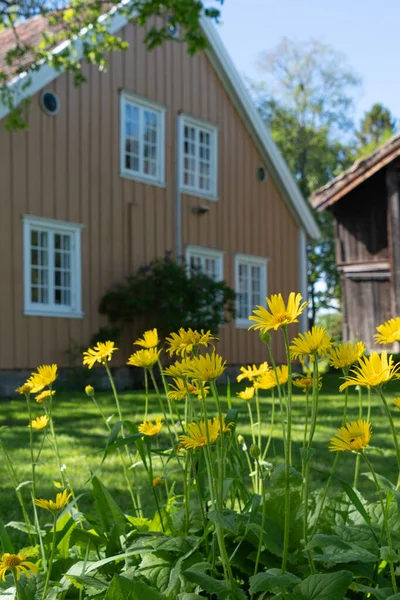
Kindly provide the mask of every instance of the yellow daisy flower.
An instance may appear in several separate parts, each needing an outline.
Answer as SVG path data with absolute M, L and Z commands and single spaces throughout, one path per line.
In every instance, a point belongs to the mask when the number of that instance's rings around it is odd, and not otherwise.
M 204 330 L 198 331 L 190 329 L 186 330 L 181 327 L 177 333 L 171 333 L 170 337 L 166 337 L 166 343 L 170 346 L 167 351 L 171 357 L 174 354 L 182 356 L 182 357 L 192 352 L 200 346 L 207 347 L 212 340 L 217 340 L 218 338 L 212 335 L 210 331 L 204 332 Z
M 186 449 L 197 449 L 207 445 L 207 440 L 206 421 L 201 421 L 198 423 L 194 422 L 186 426 L 186 431 L 188 435 L 180 435 L 179 438 L 181 445 Z M 212 421 L 208 418 L 208 430 L 210 442 L 211 444 L 215 442 L 219 435 L 220 425 L 216 420 Z
M 213 418 L 213 424 L 217 423 L 216 424 L 218 431 L 219 435 L 221 432 L 221 420 L 222 422 L 222 433 L 227 433 L 225 432 L 231 433 L 231 429 L 235 426 L 233 422 L 226 423 L 225 421 L 225 417 L 226 416 L 222 415 L 220 420 L 219 416 Z
M 45 400 L 54 396 L 56 392 L 53 390 L 45 390 L 36 396 L 35 397 L 36 402 L 41 403 L 45 401 Z
M 56 380 L 57 374 L 57 367 L 56 363 L 51 365 L 43 365 L 38 367 L 36 372 L 32 373 L 30 377 L 27 382 L 31 387 L 30 392 L 35 393 L 40 392 L 45 386 L 49 386 Z
M 264 307 L 259 306 L 253 311 L 254 315 L 249 316 L 249 320 L 255 321 L 255 324 L 250 326 L 249 329 L 259 329 L 263 334 L 271 329 L 277 330 L 277 329 L 288 325 L 297 322 L 300 315 L 308 305 L 308 302 L 301 303 L 302 295 L 291 292 L 286 305 L 281 294 L 275 294 L 266 298 L 269 310 Z
M 343 378 L 346 381 L 340 386 L 339 391 L 342 392 L 346 387 L 358 385 L 369 389 L 377 387 L 389 381 L 394 378 L 398 378 L 398 372 L 400 368 L 400 364 L 394 365 L 392 356 L 388 356 L 386 350 L 380 354 L 373 352 L 367 357 L 361 357 L 359 361 L 359 365 L 353 368 L 350 373 L 353 374 Z
M 238 391 L 236 395 L 241 399 L 247 402 L 251 400 L 254 397 L 255 389 L 254 387 L 246 387 L 244 391 L 239 392 Z
M 295 338 L 294 338 L 290 347 L 291 357 L 294 359 L 300 358 L 300 360 L 310 356 L 317 357 L 315 356 L 323 357 L 331 345 L 331 337 L 322 326 L 314 326 L 312 329 L 304 334 L 300 334 Z
M 107 341 L 105 342 L 99 342 L 92 348 L 88 348 L 88 350 L 83 353 L 83 365 L 87 365 L 90 370 L 95 364 L 97 362 L 104 365 L 108 361 L 110 361 L 114 352 L 119 349 L 115 345 L 113 341 Z
M 393 399 L 392 403 L 399 408 L 400 408 L 400 397 L 396 397 L 398 398 Z
M 187 368 L 189 376 L 194 379 L 206 382 L 207 381 L 214 380 L 221 376 L 225 370 L 226 361 L 219 355 L 214 352 L 212 354 L 208 353 L 197 357 L 193 357 Z
M 261 389 L 266 390 L 271 389 L 277 386 L 277 378 L 274 370 L 270 369 L 270 370 L 259 377 L 255 381 L 253 386 L 257 389 Z M 277 366 L 276 370 L 278 377 L 279 385 L 285 385 L 288 380 L 288 365 Z
M 164 375 L 167 375 L 176 378 L 186 379 L 188 376 L 188 366 L 191 362 L 191 358 L 184 358 L 180 361 L 175 361 L 175 363 L 171 365 L 164 370 Z
M 380 344 L 391 344 L 397 341 L 400 341 L 400 317 L 390 319 L 376 328 L 378 333 L 374 335 L 375 341 Z
M 311 373 L 310 373 L 303 377 L 296 377 L 292 379 L 292 384 L 296 387 L 300 388 L 301 389 L 306 393 L 307 391 L 311 391 L 313 387 L 313 377 Z M 320 390 L 322 386 L 322 380 L 321 376 L 318 376 L 318 389 Z
M 135 366 L 140 368 L 144 368 L 151 369 L 157 362 L 161 353 L 161 349 L 157 351 L 154 347 L 150 349 L 146 349 L 140 350 L 131 355 L 127 362 L 128 365 Z
M 143 433 L 147 436 L 152 436 L 157 435 L 160 431 L 163 425 L 163 422 L 160 417 L 156 417 L 155 423 L 148 419 L 141 424 L 139 425 L 138 430 L 139 432 Z
M 329 449 L 331 452 L 340 451 L 355 451 L 357 452 L 361 451 L 369 445 L 372 431 L 371 428 L 371 424 L 365 420 L 359 420 L 350 423 L 346 423 L 346 426 L 339 428 L 336 436 L 331 439 Z
M 241 372 L 237 377 L 237 382 L 241 382 L 243 379 L 247 379 L 252 382 L 256 377 L 258 377 L 269 370 L 269 366 L 267 362 L 264 362 L 257 367 L 255 364 L 245 367 L 243 366 L 239 368 Z
M 341 369 L 350 366 L 354 363 L 358 361 L 365 352 L 365 345 L 361 342 L 357 342 L 353 344 L 351 343 L 341 343 L 336 347 L 332 347 L 328 350 L 327 355 L 330 362 L 330 365 L 337 369 Z
M 144 347 L 142 348 L 149 349 L 154 348 L 158 346 L 159 342 L 158 332 L 156 328 L 144 332 L 143 338 L 138 338 L 134 343 L 134 345 L 138 345 Z
M 14 391 L 17 391 L 15 392 L 22 395 L 23 394 L 27 394 L 31 392 L 32 387 L 30 383 L 28 381 Z
M 46 415 L 42 415 L 31 421 L 31 423 L 27 426 L 29 427 L 38 430 L 45 428 L 48 424 L 49 423 L 49 419 Z
M 208 395 L 209 389 L 206 385 L 202 385 L 201 389 L 197 381 L 192 383 L 188 381 L 185 382 L 182 378 L 173 378 L 174 383 L 169 384 L 171 388 L 168 392 L 168 397 L 176 401 L 184 400 L 188 395 L 197 397 L 200 401 L 202 399 L 202 387 L 203 388 L 204 397 Z
M 23 553 L 17 554 L 4 553 L 1 558 L 0 563 L 0 577 L 5 583 L 6 579 L 6 575 L 7 571 L 14 571 L 17 581 L 20 580 L 21 572 L 25 574 L 29 579 L 31 574 L 32 573 L 37 574 L 38 570 L 37 566 L 33 563 L 26 560 L 27 555 Z
M 50 511 L 51 512 L 56 513 L 63 509 L 68 503 L 69 499 L 72 495 L 72 493 L 70 493 L 65 489 L 64 491 L 56 494 L 56 500 L 34 499 L 35 505 L 42 508 Z

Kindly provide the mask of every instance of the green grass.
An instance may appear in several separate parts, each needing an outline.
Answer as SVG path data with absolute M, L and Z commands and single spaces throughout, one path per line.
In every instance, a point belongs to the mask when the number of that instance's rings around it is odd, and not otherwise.
M 131 505 L 118 456 L 114 454 L 109 456 L 101 467 L 102 452 L 105 446 L 108 434 L 101 418 L 91 399 L 82 392 L 57 392 L 54 402 L 54 419 L 62 462 L 67 466 L 67 473 L 76 493 L 90 492 L 89 477 L 95 471 L 124 509 L 129 510 Z M 328 450 L 329 440 L 341 424 L 344 396 L 338 393 L 339 381 L 337 375 L 324 375 L 324 382 L 320 397 L 319 415 L 314 445 L 316 452 L 312 462 L 312 473 L 313 487 L 320 487 L 325 483 L 334 457 Z M 23 397 L 0 402 L 1 426 L 0 435 L 11 456 L 20 483 L 31 479 L 28 423 L 26 403 Z M 379 398 L 373 394 L 371 417 L 374 430 L 370 455 L 378 472 L 392 480 L 396 479 L 397 465 L 390 430 Z M 57 480 L 57 469 L 51 446 L 46 442 L 37 471 L 38 496 L 52 498 L 57 491 L 52 481 Z M 6 523 L 12 520 L 22 520 L 17 500 L 2 459 L 0 465 L 0 519 Z M 299 454 L 304 428 L 305 394 L 295 394 L 293 401 L 294 415 L 293 437 L 294 441 L 293 455 L 295 464 L 299 463 Z M 139 423 L 142 419 L 144 408 L 144 392 L 120 393 L 120 400 L 125 418 Z M 243 434 L 249 447 L 252 442 L 246 404 L 236 398 L 236 392 L 245 386 L 232 385 L 232 406 L 240 410 L 236 434 Z M 336 474 L 352 484 L 355 458 L 352 453 L 342 453 Z M 107 416 L 114 415 L 113 422 L 118 419 L 113 398 L 110 393 L 102 393 L 96 398 Z M 268 437 L 271 406 L 271 398 L 264 392 L 262 403 L 263 436 Z M 280 432 L 280 424 L 278 419 L 268 459 L 283 456 Z M 348 420 L 358 419 L 358 392 L 350 392 Z M 142 489 L 142 498 L 149 498 L 148 487 L 142 468 L 137 467 L 137 483 Z M 366 494 L 373 493 L 373 486 L 365 477 L 360 476 L 360 490 Z M 158 401 L 153 395 L 150 399 L 150 416 L 160 415 Z M 389 405 L 393 397 L 400 394 L 400 384 L 385 390 Z M 90 507 L 91 497 L 88 493 L 80 500 L 80 508 L 85 510 Z M 168 466 L 168 480 L 171 486 L 177 476 L 171 462 Z M 159 438 L 160 447 L 169 445 L 165 426 Z M 393 406 L 393 413 L 396 423 L 400 423 L 400 410 Z M 220 391 L 223 403 L 226 408 L 225 387 L 221 386 Z M 156 463 L 154 476 L 162 475 L 161 465 Z M 40 405 L 34 404 L 35 416 L 43 414 Z M 209 399 L 209 412 L 212 416 L 215 412 L 213 400 Z M 145 500 L 145 511 L 153 511 L 152 503 Z M 24 486 L 23 491 L 24 497 L 29 498 L 29 486 Z M 39 440 L 44 433 L 34 431 L 35 439 Z M 368 402 L 364 391 L 364 405 Z M 366 470 L 362 464 L 361 472 Z

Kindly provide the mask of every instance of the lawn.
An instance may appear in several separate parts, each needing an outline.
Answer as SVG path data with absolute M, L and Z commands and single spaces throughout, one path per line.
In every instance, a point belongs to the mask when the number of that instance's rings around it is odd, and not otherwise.
M 115 498 L 126 511 L 132 507 L 122 474 L 119 459 L 116 454 L 110 455 L 101 466 L 101 461 L 108 434 L 95 405 L 83 392 L 70 392 L 57 392 L 54 403 L 54 419 L 62 462 L 66 465 L 68 477 L 78 495 L 91 490 L 87 483 L 92 473 L 96 472 Z M 322 485 L 332 464 L 333 456 L 328 450 L 328 441 L 341 423 L 344 396 L 338 393 L 339 378 L 335 375 L 325 375 L 320 397 L 319 415 L 314 444 L 316 454 L 312 462 L 312 479 L 314 488 Z M 29 481 L 30 475 L 29 434 L 26 404 L 23 397 L 0 400 L 1 425 L 0 436 L 10 454 L 20 482 Z M 371 420 L 373 427 L 370 455 L 378 472 L 394 481 L 396 472 L 396 463 L 391 434 L 378 397 L 373 394 L 372 401 Z M 45 443 L 37 473 L 39 497 L 53 497 L 56 491 L 52 481 L 57 480 L 57 470 L 51 446 Z M 17 502 L 3 460 L 0 461 L 0 519 L 6 523 L 12 520 L 22 520 Z M 145 397 L 143 392 L 121 392 L 120 397 L 124 418 L 140 423 L 143 416 Z M 294 418 L 293 437 L 295 444 L 293 455 L 295 464 L 300 462 L 299 449 L 304 429 L 305 397 L 303 393 L 293 396 Z M 249 447 L 251 442 L 251 435 L 246 404 L 236 398 L 236 391 L 245 387 L 234 384 L 231 390 L 233 407 L 240 410 L 236 434 L 243 434 Z M 340 457 L 337 476 L 352 483 L 355 457 L 350 453 L 345 453 Z M 117 420 L 115 405 L 111 393 L 100 393 L 97 398 L 105 414 L 112 417 L 112 423 Z M 269 461 L 283 456 L 279 420 L 276 425 L 269 455 Z M 262 410 L 263 435 L 268 436 L 271 408 L 271 398 L 263 391 Z M 358 392 L 350 392 L 348 420 L 358 419 Z M 359 488 L 366 494 L 373 494 L 373 485 L 361 475 Z M 139 465 L 137 469 L 137 484 L 145 487 L 142 497 L 145 497 L 148 484 Z M 150 416 L 160 415 L 158 400 L 153 395 L 150 399 Z M 389 402 L 400 393 L 400 384 L 385 390 Z M 173 466 L 167 466 L 167 481 L 171 486 L 177 477 Z M 80 508 L 84 510 L 90 507 L 90 493 L 82 497 Z M 159 437 L 159 445 L 167 447 L 168 438 L 165 431 Z M 396 423 L 400 423 L 400 409 L 393 406 L 393 414 Z M 225 408 L 227 403 L 225 385 L 219 389 Z M 162 475 L 162 465 L 156 463 L 154 476 Z M 152 503 L 145 501 L 144 513 L 153 511 Z M 213 415 L 215 411 L 213 400 L 209 399 L 209 414 Z M 29 485 L 22 488 L 25 498 L 29 497 Z M 39 405 L 35 404 L 35 417 L 42 413 Z M 35 432 L 34 436 L 40 439 L 44 432 Z M 368 400 L 365 393 L 364 404 Z

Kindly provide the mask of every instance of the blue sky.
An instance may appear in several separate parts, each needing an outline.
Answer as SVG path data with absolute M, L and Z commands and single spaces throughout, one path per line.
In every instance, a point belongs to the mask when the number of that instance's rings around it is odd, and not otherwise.
M 328 44 L 345 55 L 348 63 L 362 79 L 362 86 L 356 97 L 356 121 L 375 102 L 381 102 L 391 110 L 395 117 L 400 118 L 400 67 L 399 63 L 400 19 L 400 0 L 225 0 L 222 10 L 222 25 L 218 28 L 221 36 L 241 74 L 256 79 L 260 78 L 256 65 L 258 57 L 262 51 L 273 49 L 283 37 L 299 41 L 304 41 L 314 38 Z

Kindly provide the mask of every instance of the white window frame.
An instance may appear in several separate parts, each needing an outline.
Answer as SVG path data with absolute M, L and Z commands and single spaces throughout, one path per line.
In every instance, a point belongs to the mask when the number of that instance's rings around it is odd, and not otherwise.
M 82 312 L 81 241 L 81 232 L 84 225 L 74 223 L 28 215 L 24 215 L 22 219 L 23 225 L 23 248 L 24 298 L 24 315 L 31 316 L 81 318 L 84 316 Z M 71 305 L 67 306 L 59 305 L 54 302 L 44 303 L 36 303 L 31 301 L 31 277 L 32 273 L 31 256 L 31 230 L 41 231 L 50 234 L 49 239 L 53 238 L 55 234 L 69 234 L 71 238 Z M 51 241 L 49 251 L 49 272 L 48 291 L 49 301 L 54 293 L 54 261 L 53 245 Z
M 257 303 L 258 305 L 265 306 L 265 299 L 267 295 L 267 269 L 269 260 L 268 258 L 244 254 L 235 254 L 235 291 L 237 295 L 239 292 L 239 264 L 246 264 L 250 267 L 255 266 L 261 267 L 260 292 L 260 302 Z M 247 318 L 241 318 L 237 316 L 235 320 L 235 324 L 236 328 L 247 328 L 253 323 Z M 250 308 L 252 311 L 255 307 Z
M 178 145 L 179 183 L 180 191 L 196 197 L 204 198 L 215 201 L 218 201 L 218 126 L 186 114 L 181 114 L 178 118 Z M 184 128 L 186 124 L 190 127 L 194 127 L 198 130 L 203 130 L 210 134 L 211 138 L 210 180 L 211 182 L 211 188 L 209 192 L 203 190 L 197 185 L 191 186 L 184 183 Z M 198 158 L 196 154 L 196 175 L 198 175 Z
M 222 251 L 205 247 L 193 245 L 188 245 L 185 250 L 185 261 L 187 265 L 189 270 L 191 265 L 191 258 L 196 257 L 216 259 L 217 263 L 217 282 L 223 280 L 223 258 L 224 254 Z
M 159 104 L 127 91 L 122 91 L 120 95 L 120 175 L 125 178 L 151 184 L 161 187 L 165 187 L 165 120 L 166 108 Z M 157 146 L 157 153 L 156 160 L 157 172 L 155 176 L 143 172 L 143 155 L 140 148 L 139 161 L 140 169 L 138 172 L 125 168 L 125 107 L 128 103 L 139 108 L 141 116 L 144 109 L 151 110 L 157 114 L 158 122 L 158 130 L 159 140 Z M 143 120 L 140 116 L 139 123 L 139 138 L 142 138 L 143 124 Z

